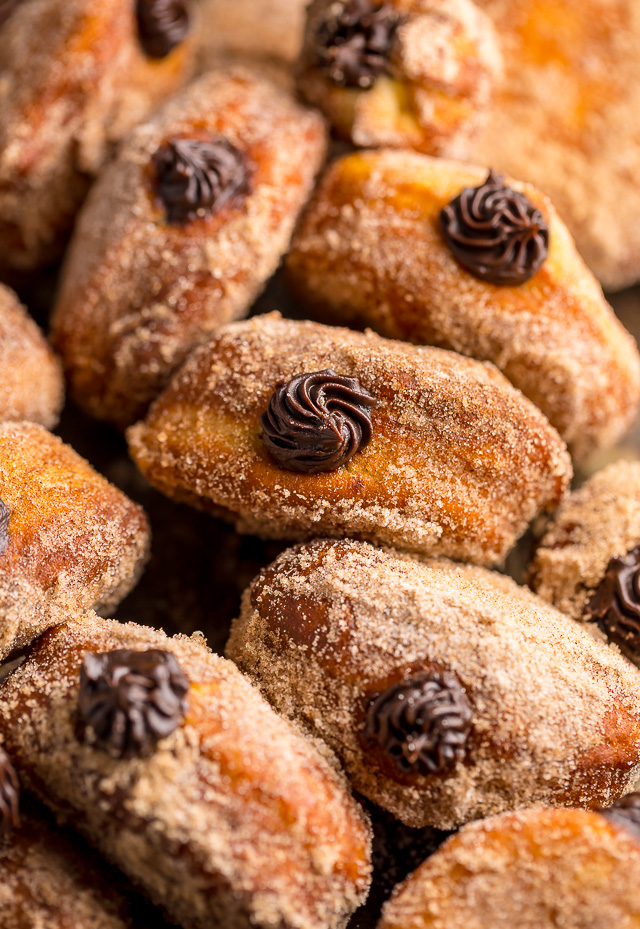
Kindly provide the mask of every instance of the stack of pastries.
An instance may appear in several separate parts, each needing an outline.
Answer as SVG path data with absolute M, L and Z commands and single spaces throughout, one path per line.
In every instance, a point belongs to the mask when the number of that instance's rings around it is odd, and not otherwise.
M 363 929 L 631 929 L 640 908 L 640 484 L 640 455 L 620 448 L 640 411 L 640 352 L 601 289 L 640 281 L 632 175 L 639 140 L 619 116 L 612 119 L 617 146 L 594 147 L 599 94 L 626 112 L 635 97 L 623 79 L 635 69 L 628 45 L 640 30 L 631 0 L 600 0 L 604 25 L 595 32 L 572 0 L 547 5 L 518 0 L 508 16 L 498 0 L 107 0 L 0 0 L 0 742 L 0 925 L 13 929 L 342 929 L 350 923 Z M 558 94 L 526 125 L 527 88 L 550 79 L 549 62 L 557 64 Z M 573 93 L 583 101 L 548 147 L 538 127 L 551 124 Z M 598 226 L 626 185 L 630 195 L 610 236 Z M 594 75 L 617 57 L 619 76 L 596 88 Z M 587 149 L 599 195 L 583 198 Z M 571 189 L 562 194 L 569 169 L 559 157 L 575 158 Z M 497 127 L 513 136 L 501 150 Z

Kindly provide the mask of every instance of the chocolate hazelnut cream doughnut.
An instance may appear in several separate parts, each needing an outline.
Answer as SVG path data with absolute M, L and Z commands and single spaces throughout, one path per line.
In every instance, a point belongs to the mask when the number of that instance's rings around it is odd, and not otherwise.
M 0 423 L 0 658 L 27 644 L 52 622 L 59 622 L 54 607 L 113 609 L 137 582 L 149 554 L 149 527 L 143 510 L 100 475 L 67 445 L 38 425 L 27 423 Z
M 640 820 L 637 807 L 589 812 L 575 809 L 527 810 L 505 814 L 465 826 L 397 888 L 394 895 L 385 907 L 377 929 L 554 929 L 630 929 L 637 921 L 640 903 Z
M 162 492 L 234 523 L 238 530 L 267 538 L 304 539 L 319 536 L 356 536 L 422 554 L 435 552 L 481 563 L 500 562 L 537 513 L 557 506 L 572 474 L 564 444 L 535 407 L 508 384 L 495 368 L 437 349 L 418 347 L 316 323 L 285 320 L 275 313 L 224 326 L 193 353 L 149 412 L 147 419 L 128 430 L 130 452 L 145 477 Z
M 52 322 L 52 339 L 62 355 L 73 397 L 93 415 L 124 427 L 140 417 L 193 347 L 220 323 L 246 314 L 287 249 L 297 216 L 307 199 L 326 152 L 326 132 L 320 116 L 298 105 L 291 97 L 252 71 L 238 69 L 207 73 L 131 134 L 115 162 L 102 174 L 82 211 L 63 273 L 60 292 Z
M 0 284 L 0 421 L 12 421 L 31 420 L 51 428 L 56 425 L 63 404 L 64 390 L 61 367 L 41 332 L 12 291 Z
M 506 576 L 438 558 L 425 563 L 359 542 L 322 540 L 290 549 L 260 573 L 243 598 L 241 614 L 232 629 L 226 653 L 252 678 L 275 708 L 325 740 L 340 758 L 355 789 L 410 826 L 452 829 L 469 820 L 530 805 L 595 807 L 616 801 L 635 782 L 640 764 L 640 678 L 637 670 L 618 653 Z
M 502 61 L 498 41 L 489 18 L 468 0 L 315 0 L 309 4 L 303 49 L 299 66 L 299 87 L 304 98 L 324 111 L 336 131 L 357 145 L 411 148 L 431 154 L 465 155 L 472 137 L 488 114 L 494 87 L 501 77 Z
M 529 583 L 538 594 L 575 619 L 588 623 L 591 630 L 599 630 L 635 663 L 640 663 L 640 461 L 618 461 L 598 472 L 567 498 L 550 520 L 535 552 L 529 571 Z
M 348 793 L 331 760 L 272 709 L 232 663 L 208 651 L 201 636 L 168 638 L 164 633 L 130 623 L 123 624 L 88 614 L 48 631 L 33 646 L 26 661 L 0 686 L 0 708 L 5 744 L 23 784 L 81 833 L 185 929 L 210 929 L 211 925 L 324 929 L 341 926 L 364 898 L 370 881 L 370 836 L 366 819 Z
M 57 259 L 61 254 L 76 213 L 94 176 L 108 157 L 113 142 L 148 113 L 150 109 L 184 83 L 190 71 L 195 47 L 191 31 L 191 12 L 185 0 L 67 0 L 0 0 L 0 259 L 0 263 L 27 270 Z
M 355 153 L 332 164 L 305 214 L 287 262 L 288 279 L 295 295 L 319 320 L 373 328 L 385 336 L 450 348 L 479 359 L 492 361 L 542 410 L 564 438 L 576 459 L 583 459 L 595 449 L 613 445 L 634 420 L 640 400 L 640 361 L 635 341 L 620 324 L 576 250 L 570 235 L 547 198 L 531 187 L 480 168 L 408 153 L 386 151 Z

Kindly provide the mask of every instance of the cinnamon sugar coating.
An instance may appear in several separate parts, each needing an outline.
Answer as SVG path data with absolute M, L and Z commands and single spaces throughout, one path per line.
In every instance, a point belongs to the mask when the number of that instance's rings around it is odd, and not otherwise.
M 488 17 L 469 0 L 388 0 L 387 5 L 399 18 L 400 24 L 390 50 L 388 73 L 378 76 L 371 88 L 344 87 L 330 78 L 319 63 L 318 40 L 326 22 L 347 4 L 347 0 L 312 0 L 308 9 L 304 43 L 299 66 L 298 85 L 305 99 L 323 110 L 338 133 L 359 146 L 387 146 L 416 149 L 431 154 L 464 155 L 471 139 L 486 117 L 495 87 L 501 76 L 502 62 L 497 36 Z
M 640 461 L 618 461 L 597 472 L 576 491 L 568 496 L 550 520 L 535 552 L 529 571 L 529 583 L 538 594 L 575 619 L 586 619 L 587 604 L 603 579 L 610 561 L 626 554 L 640 544 Z
M 550 229 L 550 251 L 540 270 L 529 281 L 518 286 L 495 285 L 478 279 L 458 263 L 446 244 L 440 227 L 440 211 L 465 188 L 483 183 L 487 170 L 405 152 L 358 152 L 331 165 L 306 213 L 287 261 L 288 281 L 307 309 L 323 321 L 371 327 L 385 336 L 450 348 L 480 359 L 492 361 L 542 410 L 564 438 L 576 459 L 583 459 L 595 449 L 612 446 L 633 422 L 640 402 L 640 361 L 635 340 L 626 332 L 603 297 L 601 289 L 580 258 L 569 233 L 548 199 L 530 186 L 507 179 L 509 186 L 524 193 L 542 214 Z
M 302 539 L 323 535 L 355 536 L 423 554 L 436 552 L 483 563 L 500 562 L 538 512 L 556 507 L 572 473 L 564 444 L 538 411 L 493 368 L 442 350 L 413 346 L 339 328 L 283 319 L 276 313 L 221 327 L 211 339 L 194 352 L 143 421 L 128 431 L 131 455 L 151 484 L 175 499 L 187 502 L 234 523 L 238 530 L 269 538 Z M 327 370 L 354 379 L 374 398 L 371 441 L 343 466 L 330 472 L 311 474 L 286 471 L 270 456 L 262 440 L 260 422 L 275 387 L 301 373 Z
M 149 553 L 149 527 L 143 510 L 100 475 L 67 445 L 38 425 L 27 423 L 0 423 L 0 499 L 9 512 L 6 534 L 0 558 L 0 657 L 27 644 L 49 625 L 60 620 L 57 610 L 92 607 L 106 611 L 115 607 L 137 582 Z
M 640 909 L 640 846 L 625 830 L 616 828 L 598 813 L 569 810 L 527 810 L 496 817 L 469 825 L 451 838 L 398 887 L 385 907 L 377 929 L 515 929 L 554 929 L 632 929 Z
M 63 403 L 64 389 L 62 374 L 59 363 L 35 322 L 30 317 L 11 290 L 0 284 L 0 421 L 12 420 L 16 421 L 27 420 L 37 422 L 49 428 L 55 427 Z
M 409 825 L 451 829 L 472 819 L 535 804 L 594 807 L 607 805 L 629 790 L 640 768 L 640 678 L 636 669 L 611 648 L 599 642 L 578 625 L 505 576 L 441 559 L 424 563 L 355 541 L 319 541 L 290 549 L 260 574 L 243 598 L 241 616 L 234 624 L 226 652 L 255 682 L 276 709 L 310 729 L 335 749 L 356 789 Z M 363 726 L 370 701 L 389 687 L 431 670 L 455 674 L 472 709 L 471 729 L 462 758 L 441 774 L 404 773 L 364 737 Z
M 154 118 L 134 131 L 116 159 L 95 185 L 80 218 L 65 266 L 59 296 L 52 322 L 52 338 L 63 358 L 73 397 L 92 414 L 124 427 L 140 417 L 190 350 L 220 323 L 245 315 L 286 251 L 298 213 L 306 201 L 326 152 L 326 133 L 322 119 L 254 72 L 239 68 L 208 73 L 160 110 Z M 230 201 L 214 213 L 182 224 L 168 224 L 164 205 L 156 198 L 153 157 L 160 146 L 171 139 L 227 140 L 247 163 L 249 193 L 240 201 Z
M 484 127 L 469 148 L 468 157 L 533 183 L 551 198 L 575 238 L 580 253 L 606 289 L 620 289 L 640 280 L 640 185 L 640 139 L 636 126 L 640 100 L 640 6 L 633 0 L 478 0 L 477 4 L 494 22 L 505 61 L 505 78 Z
M 64 0 L 31 0 L 19 4 L 0 31 L 0 263 L 28 270 L 59 258 L 77 211 L 94 176 L 108 158 L 112 146 L 159 101 L 177 89 L 188 78 L 194 47 L 193 38 L 188 37 L 162 60 L 147 59 L 141 51 L 132 0 Z
M 370 877 L 370 839 L 364 816 L 346 791 L 342 779 L 328 757 L 274 712 L 232 663 L 209 652 L 199 636 L 170 638 L 157 631 L 130 623 L 125 625 L 88 614 L 47 632 L 33 647 L 27 660 L 0 687 L 0 710 L 6 746 L 24 784 L 82 833 L 186 929 L 208 929 L 211 925 L 325 929 L 342 926 L 366 893 Z M 75 735 L 80 663 L 86 651 L 102 652 L 121 648 L 143 650 L 157 647 L 173 653 L 190 682 L 186 720 L 147 759 L 117 760 L 89 742 L 81 744 Z

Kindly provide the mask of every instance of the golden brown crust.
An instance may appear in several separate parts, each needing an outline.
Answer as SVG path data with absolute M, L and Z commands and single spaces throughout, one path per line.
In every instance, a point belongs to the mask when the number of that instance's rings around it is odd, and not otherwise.
M 63 402 L 64 388 L 60 365 L 35 322 L 31 319 L 12 291 L 0 284 L 0 421 L 11 420 L 15 421 L 30 420 L 51 428 L 56 425 Z
M 298 298 L 322 321 L 369 326 L 384 335 L 453 349 L 476 358 L 493 361 L 546 415 L 567 442 L 575 458 L 582 459 L 595 449 L 610 446 L 623 434 L 635 417 L 640 399 L 640 360 L 635 342 L 618 321 L 577 253 L 568 232 L 547 198 L 529 186 L 509 181 L 517 190 L 522 190 L 544 215 L 550 227 L 550 252 L 543 266 L 528 282 L 516 287 L 487 284 L 462 268 L 451 254 L 440 231 L 439 212 L 465 187 L 483 183 L 487 170 L 409 153 L 372 152 L 350 155 L 331 166 L 302 221 L 287 262 L 288 277 Z
M 451 838 L 400 886 L 384 910 L 377 929 L 514 929 L 550 929 L 557 926 L 569 929 L 632 929 L 640 909 L 640 845 L 631 834 L 613 825 L 601 815 L 578 810 L 529 810 L 504 815 L 468 826 Z
M 500 38 L 507 74 L 484 131 L 472 145 L 468 156 L 530 182 L 549 195 L 575 238 L 580 253 L 606 289 L 619 289 L 638 281 L 640 264 L 640 188 L 636 180 L 640 173 L 640 140 L 635 119 L 640 105 L 640 5 L 632 0 L 475 0 L 492 19 Z
M 538 511 L 553 507 L 561 500 L 571 472 L 566 449 L 541 414 L 493 368 L 442 350 L 417 347 L 347 330 L 282 319 L 277 313 L 226 326 L 191 356 L 164 394 L 155 402 L 146 421 L 128 430 L 131 454 L 149 482 L 170 496 L 198 506 L 235 523 L 238 530 L 272 538 L 301 539 L 322 535 L 357 536 L 423 554 L 437 552 L 478 562 L 500 562 Z M 328 369 L 358 380 L 375 398 L 372 441 L 344 466 L 328 473 L 302 474 L 282 469 L 270 458 L 261 440 L 260 419 L 278 382 L 302 373 Z
M 363 898 L 369 883 L 369 832 L 363 817 L 327 758 L 288 723 L 276 715 L 233 664 L 209 652 L 199 637 L 168 639 L 163 633 L 130 623 L 125 625 L 88 615 L 46 633 L 34 647 L 26 662 L 2 684 L 0 708 L 7 747 L 22 780 L 58 813 L 66 817 L 186 929 L 207 929 L 220 920 L 228 927 L 268 926 L 283 929 L 324 929 L 341 926 Z M 86 651 L 103 652 L 118 648 L 140 650 L 159 648 L 173 652 L 190 682 L 186 722 L 160 743 L 152 757 L 119 761 L 94 746 L 78 742 L 75 732 L 80 662 Z
M 7 545 L 0 554 L 0 574 L 6 587 L 0 600 L 4 605 L 0 635 L 0 656 L 26 644 L 55 619 L 48 616 L 48 607 L 73 608 L 94 607 L 105 611 L 114 608 L 137 582 L 149 553 L 149 527 L 143 510 L 100 475 L 68 446 L 39 426 L 27 423 L 0 423 L 0 499 L 10 511 Z M 46 600 L 45 607 L 34 605 L 16 615 L 14 597 L 27 604 L 30 599 L 30 588 Z M 17 584 L 21 590 L 12 594 L 11 583 Z
M 471 139 L 486 117 L 495 85 L 501 76 L 502 64 L 498 41 L 490 21 L 470 0 L 388 0 L 403 19 L 395 40 L 391 57 L 392 76 L 379 76 L 373 87 L 366 90 L 338 85 L 329 79 L 318 66 L 316 37 L 319 29 L 336 8 L 336 0 L 313 0 L 308 10 L 304 44 L 299 67 L 299 88 L 306 99 L 323 110 L 336 130 L 358 146 L 411 148 L 428 153 L 464 157 Z
M 326 133 L 320 116 L 299 106 L 289 96 L 252 71 L 239 69 L 209 72 L 163 108 L 155 118 L 134 131 L 120 153 L 95 186 L 82 213 L 67 261 L 53 320 L 53 341 L 62 355 L 75 399 L 94 415 L 125 426 L 139 418 L 195 344 L 220 323 L 244 315 L 276 267 L 288 245 L 298 213 L 306 201 L 326 151 Z M 154 198 L 151 157 L 167 139 L 194 136 L 200 139 L 224 137 L 248 158 L 251 192 L 241 205 L 229 204 L 213 215 L 175 226 L 167 223 L 164 209 Z
M 610 561 L 628 553 L 640 543 L 640 462 L 618 461 L 599 471 L 566 499 L 550 520 L 536 550 L 530 569 L 530 584 L 538 594 L 575 619 L 583 619 L 588 601 L 603 579 Z
M 449 829 L 475 818 L 535 804 L 593 807 L 609 804 L 630 789 L 640 764 L 640 696 L 638 672 L 619 653 L 592 638 L 584 629 L 505 576 L 439 559 L 423 563 L 357 542 L 317 542 L 291 549 L 261 573 L 245 595 L 241 615 L 234 625 L 226 653 L 253 679 L 276 708 L 327 741 L 340 757 L 355 788 L 409 825 Z M 472 728 L 464 759 L 442 774 L 401 773 L 363 741 L 362 728 L 371 697 L 435 665 L 456 673 L 473 708 Z
M 90 179 L 106 160 L 112 143 L 147 113 L 150 109 L 184 82 L 190 70 L 195 40 L 188 38 L 163 59 L 154 61 L 144 57 L 139 45 L 133 0 L 106 0 L 97 4 L 91 0 L 32 0 L 19 4 L 0 30 L 0 262 L 26 270 L 59 258 L 75 215 L 89 187 Z

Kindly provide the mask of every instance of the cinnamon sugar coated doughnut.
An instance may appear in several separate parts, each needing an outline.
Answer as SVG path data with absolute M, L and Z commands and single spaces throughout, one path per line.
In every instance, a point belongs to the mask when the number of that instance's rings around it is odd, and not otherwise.
M 189 28 L 163 45 L 164 55 L 149 54 L 150 32 L 157 39 L 167 26 L 166 0 L 64 0 L 30 0 L 13 4 L 0 26 L 0 263 L 28 270 L 59 258 L 91 179 L 107 160 L 114 142 L 185 81 L 192 66 L 194 46 Z M 186 17 L 188 0 L 176 0 Z
M 25 645 L 51 623 L 60 621 L 56 609 L 93 607 L 105 611 L 113 609 L 137 582 L 149 553 L 149 526 L 143 510 L 100 475 L 67 445 L 38 425 L 27 423 L 0 423 L 0 656 Z M 33 604 L 33 597 L 44 598 L 44 604 Z
M 290 549 L 259 575 L 245 595 L 226 652 L 251 677 L 275 708 L 327 741 L 340 758 L 355 789 L 409 825 L 450 829 L 472 819 L 535 804 L 593 807 L 611 803 L 632 787 L 640 762 L 640 676 L 624 658 L 507 576 L 441 559 L 424 563 L 355 541 L 318 541 Z
M 429 153 L 464 156 L 471 138 L 486 118 L 495 86 L 499 81 L 503 65 L 498 40 L 488 17 L 469 0 L 313 0 L 308 7 L 304 44 L 299 65 L 298 85 L 305 99 L 321 108 L 339 134 L 360 146 L 388 146 L 415 149 Z
M 514 929 L 556 929 L 631 929 L 640 910 L 640 836 L 622 828 L 617 828 L 600 813 L 568 810 L 526 810 L 499 816 L 469 825 L 452 837 L 400 885 L 385 908 L 377 929 Z
M 321 321 L 372 327 L 385 336 L 449 348 L 480 359 L 493 361 L 545 414 L 562 435 L 576 459 L 583 459 L 593 450 L 613 445 L 631 425 L 640 404 L 640 361 L 635 341 L 624 329 L 605 300 L 599 286 L 578 255 L 571 237 L 547 198 L 530 186 L 504 178 L 510 198 L 524 198 L 538 213 L 537 226 L 522 226 L 522 203 L 494 203 L 494 213 L 478 200 L 484 188 L 486 197 L 497 197 L 487 170 L 408 152 L 361 152 L 340 159 L 329 168 L 304 217 L 287 260 L 288 280 L 296 297 Z M 524 283 L 506 284 L 496 273 L 496 248 L 491 253 L 493 278 L 481 280 L 483 254 L 473 247 L 474 239 L 491 236 L 484 221 L 495 236 L 498 223 L 507 239 L 502 256 L 506 266 L 524 264 L 529 277 Z M 464 208 L 470 214 L 478 207 L 477 228 L 457 228 L 451 211 L 457 199 L 469 188 L 479 189 Z M 542 223 L 547 227 L 548 252 L 524 251 L 535 247 L 532 238 Z M 456 236 L 461 245 L 453 252 L 451 245 Z M 465 252 L 465 266 L 458 260 Z
M 28 315 L 12 291 L 0 284 L 0 421 L 11 420 L 17 421 L 30 420 L 51 428 L 57 423 L 59 413 L 63 403 L 64 387 L 60 365 L 36 324 Z
M 93 415 L 124 427 L 139 418 L 189 352 L 218 324 L 246 314 L 287 249 L 296 218 L 310 193 L 314 178 L 325 156 L 326 135 L 322 119 L 252 71 L 237 69 L 209 72 L 159 111 L 153 119 L 137 128 L 96 184 L 82 213 L 66 263 L 52 323 L 52 338 L 63 359 L 73 397 Z
M 269 538 L 302 539 L 324 535 L 355 536 L 424 554 L 435 552 L 482 563 L 500 562 L 537 513 L 557 506 L 572 474 L 564 444 L 539 412 L 493 368 L 442 350 L 412 346 L 338 328 L 282 319 L 277 313 L 222 327 L 188 359 L 145 419 L 127 432 L 132 456 L 147 480 L 166 494 L 233 522 L 238 530 Z M 294 470 L 283 460 L 293 452 L 300 458 L 303 470 Z M 314 465 L 304 464 L 308 455 L 317 457 Z M 336 378 L 353 382 L 351 387 L 336 382 Z M 273 453 L 279 443 L 283 454 Z
M 27 659 L 0 687 L 0 709 L 6 744 L 23 784 L 80 831 L 185 929 L 204 929 L 219 921 L 231 926 L 339 928 L 364 897 L 370 880 L 369 828 L 329 759 L 286 721 L 278 717 L 232 663 L 210 653 L 199 636 L 170 638 L 159 632 L 130 623 L 122 624 L 88 614 L 49 631 L 32 648 Z M 145 659 L 150 649 L 170 653 L 189 682 L 186 712 L 149 755 L 117 758 L 99 741 L 77 731 L 82 659 L 125 649 Z M 129 713 L 134 711 L 140 688 L 129 693 Z

